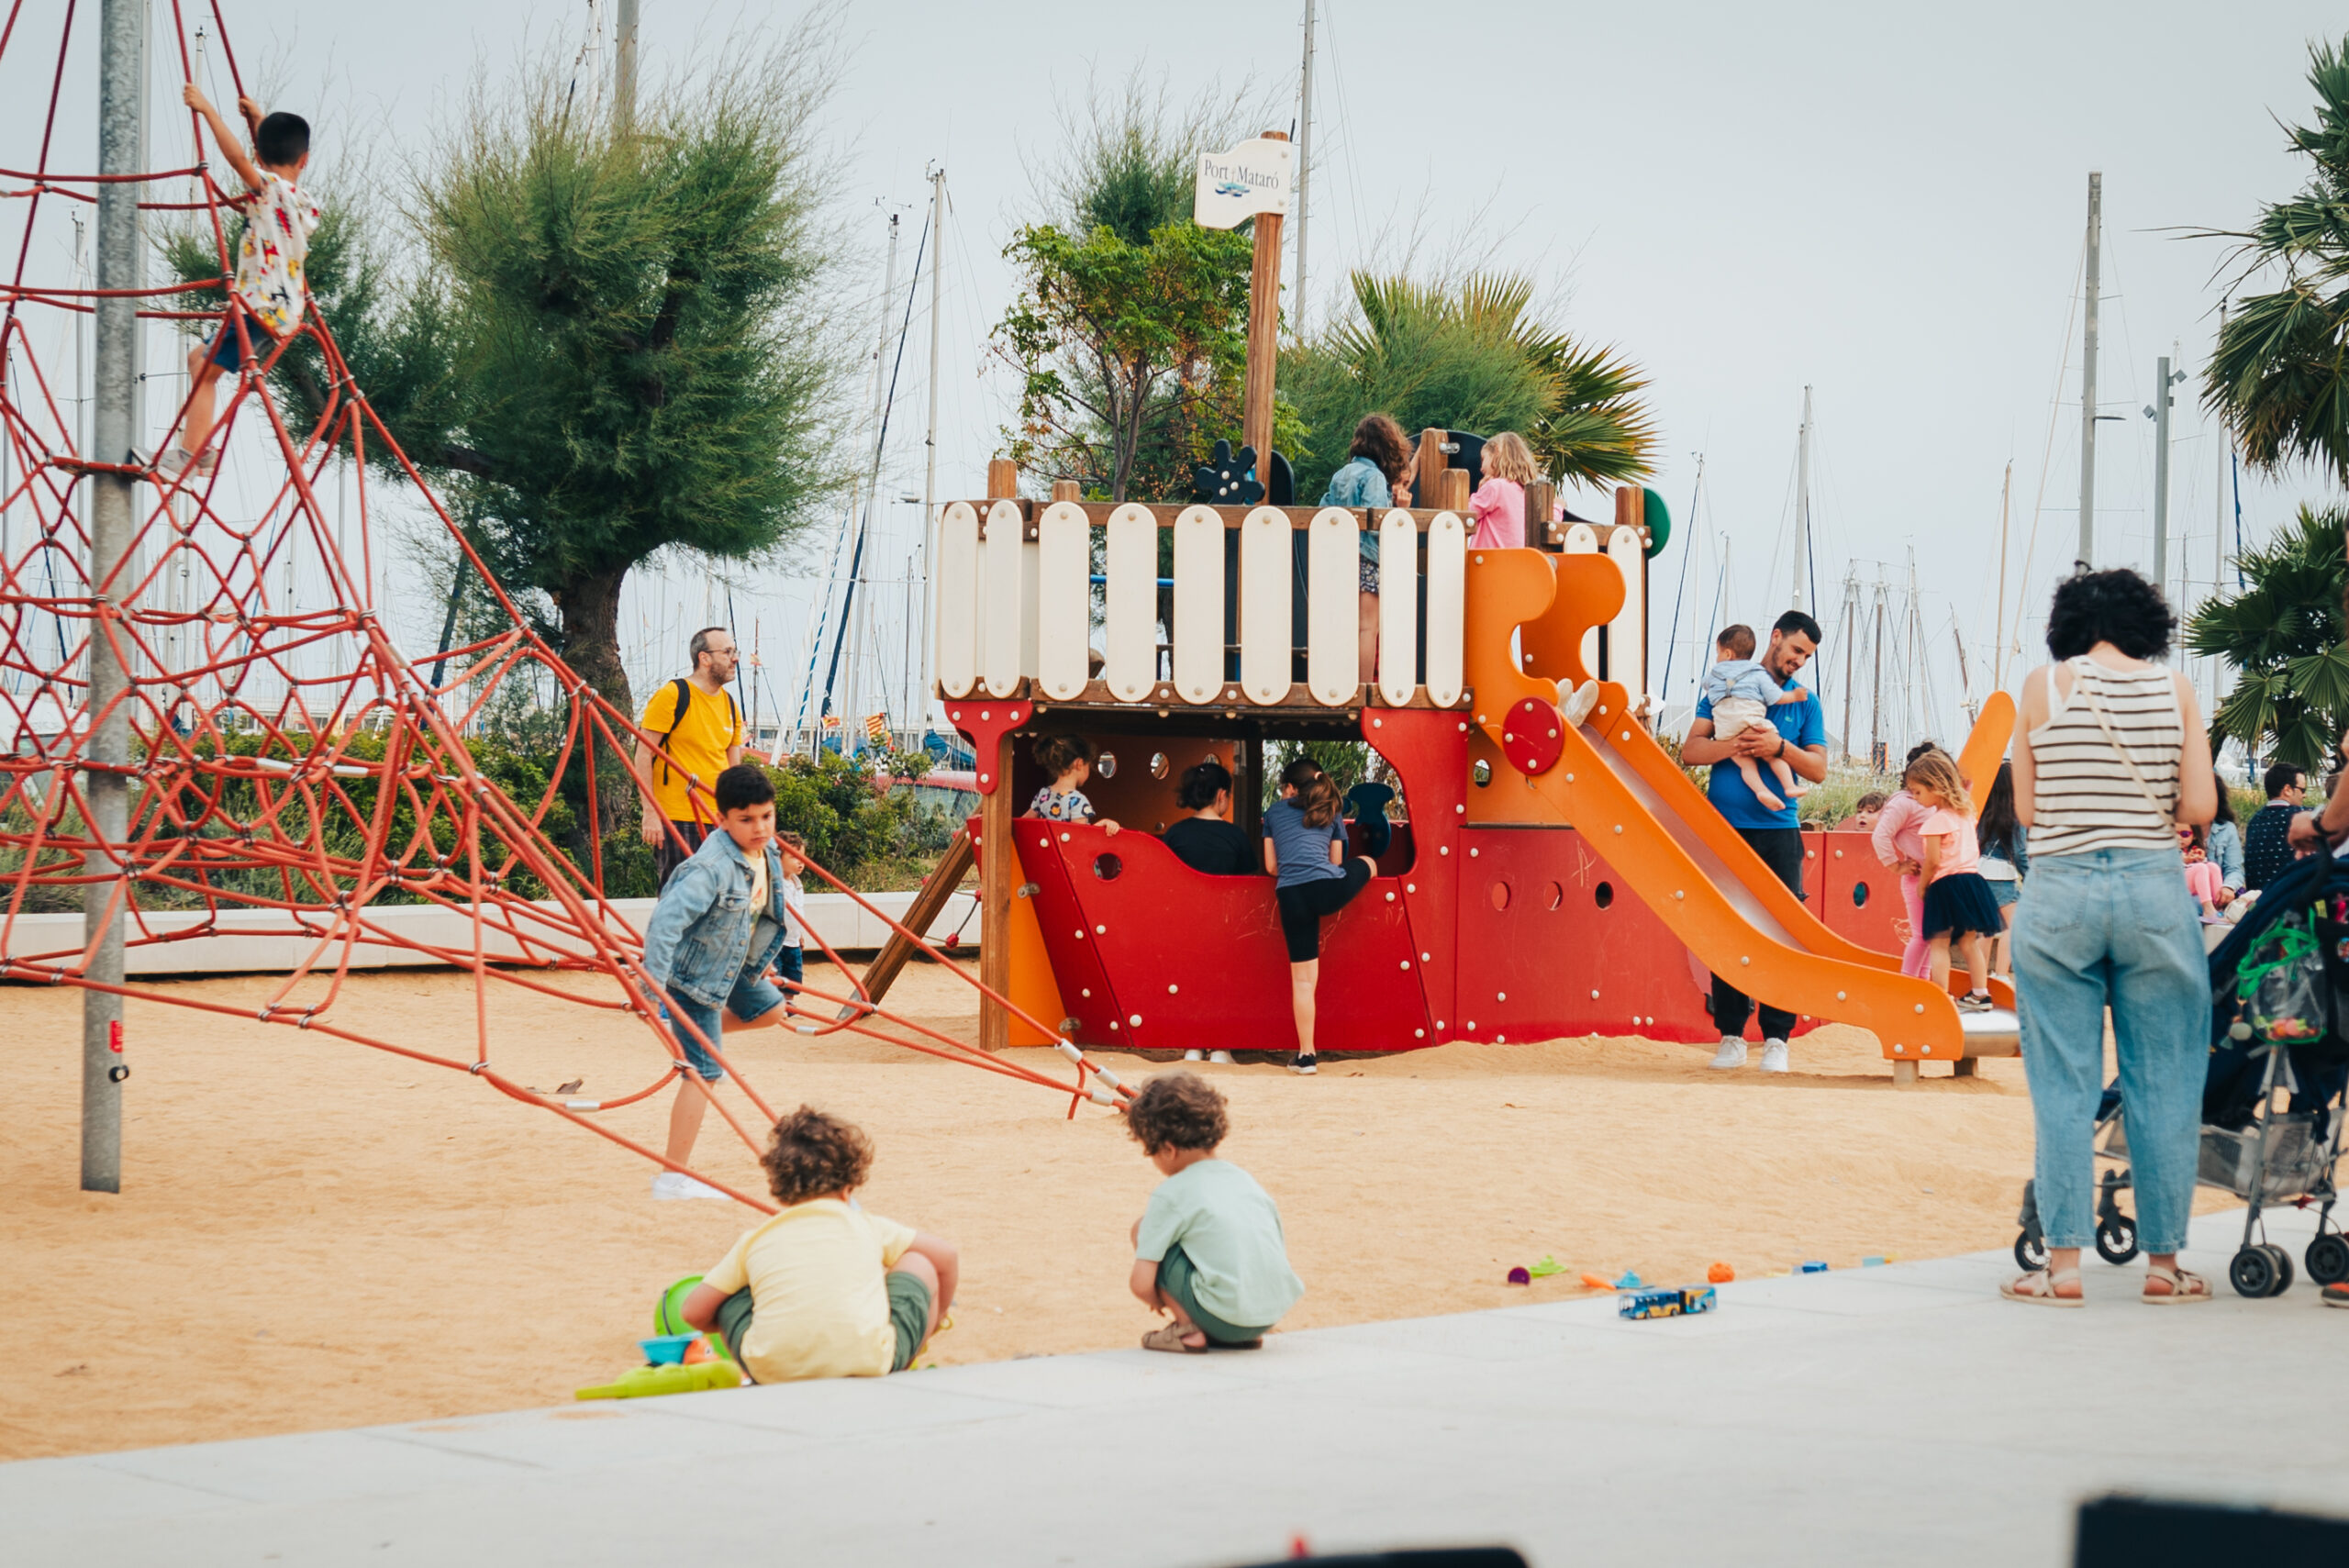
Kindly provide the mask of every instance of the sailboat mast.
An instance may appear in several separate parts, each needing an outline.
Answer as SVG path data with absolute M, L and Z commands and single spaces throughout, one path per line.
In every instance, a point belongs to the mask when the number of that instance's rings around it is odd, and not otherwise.
M 2086 239 L 2083 371 L 2082 375 L 2082 423 L 2077 561 L 2084 565 L 2093 562 L 2094 537 L 2095 440 L 2100 255 L 2101 172 L 2091 172 L 2088 177 L 2088 211 Z
M 1811 420 L 1811 387 L 1804 386 L 1802 419 L 1798 438 L 1798 470 L 1796 503 L 1796 534 L 1792 576 L 1791 608 L 1799 611 L 1806 610 L 1805 592 L 1809 547 L 1809 482 Z
M 1308 183 L 1311 162 L 1312 108 L 1311 100 L 1314 70 L 1316 0 L 1306 0 L 1297 144 L 1296 209 L 1297 248 L 1292 318 L 1297 337 L 1301 339 L 1307 331 Z
M 2000 543 L 1997 604 L 1994 617 L 1996 634 L 1994 642 L 1992 676 L 1994 688 L 2002 688 L 2005 650 L 2004 613 L 2008 577 L 2012 462 L 2010 457 L 2002 482 L 2000 517 Z
M 935 502 L 942 293 L 942 266 L 944 254 L 945 170 L 933 167 L 929 175 L 932 186 L 930 330 L 923 512 L 920 655 L 916 697 L 907 713 L 911 727 L 923 735 L 929 731 L 930 694 L 933 681 L 933 639 L 936 607 L 933 565 L 939 547 L 939 526 Z

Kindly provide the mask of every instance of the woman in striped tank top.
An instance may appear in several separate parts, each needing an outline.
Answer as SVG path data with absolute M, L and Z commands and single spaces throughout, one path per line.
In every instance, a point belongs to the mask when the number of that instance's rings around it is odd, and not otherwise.
M 2092 1131 L 2102 1085 L 2105 1013 L 2110 1006 L 2137 1203 L 2136 1223 L 2149 1265 L 2142 1299 L 2163 1306 L 2209 1300 L 2208 1282 L 2177 1268 L 2195 1184 L 2211 997 L 2199 922 L 2185 898 L 2176 828 L 2210 822 L 2217 804 L 2208 739 L 2191 684 L 2152 662 L 2167 652 L 2177 622 L 2158 590 L 2132 571 L 2079 571 L 2056 588 L 2046 641 L 2056 661 L 2026 677 L 2013 769 L 2017 817 L 2027 828 L 2031 869 L 2011 927 L 2014 985 L 2036 1129 L 2035 1193 L 2049 1248 L 2048 1266 L 2000 1287 L 2009 1299 L 2058 1307 L 2080 1306 L 2079 1251 L 2094 1240 Z

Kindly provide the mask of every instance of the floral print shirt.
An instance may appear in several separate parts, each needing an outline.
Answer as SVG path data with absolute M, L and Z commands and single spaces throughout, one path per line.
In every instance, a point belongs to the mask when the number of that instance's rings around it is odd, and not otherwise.
M 1037 792 L 1030 809 L 1030 816 L 1049 820 L 1082 823 L 1090 823 L 1096 820 L 1096 813 L 1087 797 L 1080 791 L 1072 790 L 1064 794 L 1056 793 L 1049 785 Z
M 306 269 L 307 240 L 321 220 L 320 208 L 291 182 L 271 172 L 262 171 L 262 185 L 255 191 L 239 249 L 234 290 L 259 326 L 276 337 L 284 337 L 299 326 L 306 294 Z

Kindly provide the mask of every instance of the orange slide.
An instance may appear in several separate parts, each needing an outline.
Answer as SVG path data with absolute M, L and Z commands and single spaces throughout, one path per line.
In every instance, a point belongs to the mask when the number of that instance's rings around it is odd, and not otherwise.
M 1582 729 L 1570 729 L 1558 710 L 1559 695 L 1586 678 L 1579 652 L 1585 632 L 1611 620 L 1621 606 L 1624 583 L 1607 557 L 1489 550 L 1470 552 L 1465 654 L 1476 723 L 1562 822 L 1576 826 L 1701 962 L 1782 1008 L 1866 1028 L 1876 1034 L 1899 1082 L 1912 1082 L 1920 1061 L 1948 1061 L 1968 1073 L 1975 1056 L 2012 1053 L 2014 1024 L 2004 983 L 1993 983 L 2002 1010 L 1961 1018 L 1945 990 L 1900 973 L 1898 956 L 1859 947 L 1818 922 L 1717 813 L 1669 753 L 1628 712 L 1622 685 L 1602 681 L 1597 707 Z M 2001 693 L 1992 698 L 1960 759 L 1969 778 L 1987 780 L 2012 730 L 2013 703 Z M 1512 631 L 1523 651 L 1522 664 L 1511 656 Z

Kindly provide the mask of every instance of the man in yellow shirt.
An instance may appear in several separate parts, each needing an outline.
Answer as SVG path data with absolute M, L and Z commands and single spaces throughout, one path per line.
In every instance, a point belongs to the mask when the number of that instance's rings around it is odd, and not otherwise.
M 662 884 L 699 847 L 709 828 L 708 807 L 694 800 L 690 785 L 698 782 L 706 792 L 723 770 L 743 760 L 745 731 L 739 706 L 726 687 L 735 677 L 738 661 L 735 640 L 725 628 L 712 627 L 696 631 L 688 643 L 693 673 L 665 684 L 646 703 L 639 726 L 668 752 L 665 760 L 642 740 L 638 742 L 635 761 L 640 773 L 650 778 L 652 787 L 642 802 L 642 834 L 654 850 Z

